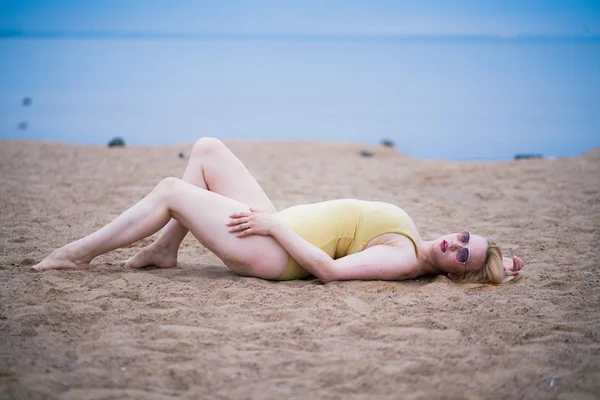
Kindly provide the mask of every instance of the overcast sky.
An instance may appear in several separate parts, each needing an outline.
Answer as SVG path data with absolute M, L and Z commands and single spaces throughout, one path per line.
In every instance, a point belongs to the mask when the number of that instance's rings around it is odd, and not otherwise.
M 334 34 L 353 35 L 490 35 L 512 36 L 523 35 L 559 35 L 600 36 L 600 1 L 564 0 L 447 0 L 420 1 L 294 0 L 217 1 L 147 0 L 65 0 L 11 1 L 1 0 L 0 5 L 0 30 L 41 31 L 99 31 L 103 32 L 128 31 L 132 32 L 217 34 L 324 35 Z

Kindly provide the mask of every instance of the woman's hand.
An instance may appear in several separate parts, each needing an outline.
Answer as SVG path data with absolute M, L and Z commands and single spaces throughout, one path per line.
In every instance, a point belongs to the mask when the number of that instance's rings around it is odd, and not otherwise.
M 230 215 L 231 221 L 226 225 L 232 228 L 228 231 L 232 233 L 237 233 L 236 237 L 244 237 L 252 235 L 258 235 L 269 236 L 275 227 L 281 223 L 275 217 L 268 213 L 251 208 L 249 212 L 245 212 L 235 213 Z
M 515 276 L 519 275 L 520 271 L 524 266 L 524 264 L 523 260 L 516 256 L 515 256 L 511 259 L 512 258 L 503 257 L 503 266 L 505 271 L 507 275 Z

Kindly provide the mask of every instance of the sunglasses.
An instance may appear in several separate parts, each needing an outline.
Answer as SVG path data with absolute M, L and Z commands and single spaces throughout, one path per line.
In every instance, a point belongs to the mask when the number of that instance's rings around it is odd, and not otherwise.
M 456 254 L 455 259 L 458 263 L 467 264 L 470 259 L 470 251 L 468 247 L 460 249 Z M 458 241 L 464 244 L 469 244 L 470 238 L 470 233 L 467 231 L 462 231 L 457 233 L 457 237 Z

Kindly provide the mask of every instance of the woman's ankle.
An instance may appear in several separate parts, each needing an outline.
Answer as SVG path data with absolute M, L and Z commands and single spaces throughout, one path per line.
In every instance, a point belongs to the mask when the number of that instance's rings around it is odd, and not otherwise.
M 55 251 L 57 256 L 60 257 L 65 258 L 75 263 L 80 264 L 86 264 L 90 263 L 95 256 L 92 253 L 90 249 L 86 247 L 84 243 L 79 240 L 63 246 Z

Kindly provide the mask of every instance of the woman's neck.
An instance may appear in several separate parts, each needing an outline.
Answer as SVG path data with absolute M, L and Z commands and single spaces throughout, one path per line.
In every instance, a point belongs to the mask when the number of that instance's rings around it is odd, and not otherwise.
M 418 244 L 419 252 L 419 268 L 422 272 L 423 275 L 428 274 L 438 275 L 441 274 L 446 274 L 435 262 L 432 249 L 433 241 L 425 241 L 421 240 Z

